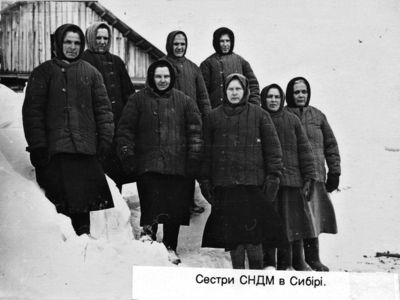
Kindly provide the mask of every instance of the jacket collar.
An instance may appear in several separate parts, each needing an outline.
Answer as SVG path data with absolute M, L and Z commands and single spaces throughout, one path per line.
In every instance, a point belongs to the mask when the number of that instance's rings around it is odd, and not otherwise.
M 149 93 L 152 97 L 159 98 L 164 98 L 166 99 L 170 97 L 172 92 L 172 89 L 167 91 L 167 92 L 160 94 L 159 94 L 155 91 L 154 90 L 154 89 L 147 85 L 147 90 L 148 88 Z
M 75 61 L 69 62 L 69 63 L 64 61 L 64 60 L 58 58 L 54 58 L 52 59 L 54 63 L 63 68 L 68 68 L 76 65 L 80 63 L 81 61 L 80 59 Z
M 223 103 L 223 111 L 224 111 L 226 115 L 230 116 L 237 115 L 243 112 L 248 106 L 249 105 L 247 101 L 234 105 L 232 105 L 227 103 Z

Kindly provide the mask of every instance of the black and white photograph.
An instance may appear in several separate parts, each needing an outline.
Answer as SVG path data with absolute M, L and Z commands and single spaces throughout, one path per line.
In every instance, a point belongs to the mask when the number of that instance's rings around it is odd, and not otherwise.
M 172 268 L 178 282 L 183 270 L 226 270 L 226 274 L 286 274 L 323 281 L 325 274 L 366 275 L 365 281 L 351 280 L 348 287 L 346 299 L 399 299 L 400 237 L 400 2 L 396 0 L 277 1 L 273 0 L 156 0 L 150 1 L 128 0 L 44 0 L 0 1 L 0 299 L 105 299 L 134 299 L 132 273 L 138 267 Z M 197 281 L 198 289 L 182 286 L 183 291 L 166 292 L 160 299 L 205 298 L 220 299 Z M 157 299 L 155 291 L 165 283 L 151 278 L 141 290 L 148 290 L 148 299 Z M 285 286 L 280 299 L 305 298 Z M 387 289 L 386 283 L 392 274 L 393 286 Z

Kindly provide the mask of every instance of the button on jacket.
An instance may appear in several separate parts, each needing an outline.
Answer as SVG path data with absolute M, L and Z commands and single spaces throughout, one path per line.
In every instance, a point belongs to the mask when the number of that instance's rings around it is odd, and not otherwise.
M 200 66 L 210 99 L 211 107 L 214 108 L 222 104 L 224 100 L 224 84 L 226 79 L 230 74 L 237 73 L 244 75 L 247 79 L 250 92 L 248 101 L 255 104 L 260 105 L 260 90 L 258 81 L 249 63 L 242 57 L 233 52 L 235 39 L 233 33 L 229 28 L 221 27 L 214 32 L 213 37 L 213 46 L 216 52 L 203 61 Z M 224 54 L 221 51 L 219 43 L 219 39 L 224 34 L 229 34 L 231 46 L 229 53 Z
M 261 102 L 262 108 L 269 112 L 276 129 L 282 149 L 283 155 L 283 165 L 284 167 L 282 177 L 280 183 L 281 186 L 296 187 L 302 187 L 305 180 L 310 180 L 315 179 L 316 175 L 315 164 L 311 145 L 299 119 L 297 116 L 283 109 L 285 98 L 283 91 L 279 85 L 275 84 L 271 84 L 263 89 L 261 93 Z M 281 98 L 280 105 L 277 111 L 270 110 L 267 104 L 267 98 L 268 92 L 272 89 L 276 89 L 279 91 Z
M 267 175 L 274 175 L 280 177 L 282 173 L 282 152 L 278 137 L 273 123 L 269 114 L 259 106 L 248 102 L 248 86 L 246 78 L 239 74 L 233 74 L 226 79 L 234 77 L 241 81 L 246 91 L 244 97 L 238 105 L 230 105 L 227 99 L 222 105 L 213 110 L 206 119 L 204 132 L 205 146 L 205 155 L 202 167 L 202 177 L 206 179 L 211 179 L 213 186 L 250 185 L 262 186 Z
M 202 129 L 202 124 L 200 114 L 192 99 L 176 89 L 172 89 L 161 96 L 154 92 L 150 87 L 146 87 L 130 97 L 122 115 L 117 131 L 117 149 L 127 148 L 126 156 L 135 156 L 136 168 L 135 173 L 138 175 L 148 172 L 154 172 L 162 174 L 181 175 L 185 175 L 185 168 L 188 160 L 200 161 L 203 148 L 203 141 L 201 137 Z
M 287 105 L 285 109 L 290 112 L 295 114 L 300 120 L 305 129 L 309 140 L 311 144 L 316 164 L 316 180 L 320 182 L 326 182 L 326 175 L 325 160 L 330 173 L 338 175 L 341 175 L 340 157 L 338 143 L 325 115 L 318 109 L 309 105 L 311 93 L 310 85 L 306 79 L 302 77 L 296 77 L 288 83 L 286 95 L 287 95 Z M 297 80 L 301 80 L 306 83 L 308 91 L 308 98 L 304 107 L 296 107 L 293 97 L 293 88 L 294 84 Z
M 187 46 L 187 41 L 186 34 L 181 31 L 173 31 L 168 35 L 167 40 L 166 47 L 168 54 L 163 59 L 168 61 L 174 68 L 176 77 L 174 88 L 181 91 L 195 101 L 196 104 L 199 109 L 203 119 L 211 110 L 210 102 L 203 77 L 199 67 L 190 60 L 185 57 L 175 57 L 173 54 L 173 40 L 177 34 L 181 34 L 185 37 Z
M 23 118 L 25 134 L 28 144 L 28 150 L 42 147 L 46 147 L 50 154 L 61 153 L 76 153 L 92 155 L 96 154 L 97 143 L 101 140 L 111 144 L 114 131 L 113 114 L 101 74 L 95 68 L 85 61 L 79 60 L 69 63 L 56 58 L 44 63 L 34 69 L 29 79 L 23 109 Z

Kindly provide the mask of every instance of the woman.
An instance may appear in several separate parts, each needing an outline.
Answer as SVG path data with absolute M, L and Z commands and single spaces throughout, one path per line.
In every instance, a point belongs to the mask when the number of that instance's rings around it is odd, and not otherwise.
M 235 35 L 231 29 L 225 27 L 221 27 L 214 31 L 212 44 L 215 52 L 203 61 L 200 65 L 212 108 L 215 108 L 223 103 L 224 99 L 224 85 L 226 76 L 232 73 L 239 73 L 245 76 L 249 83 L 249 102 L 259 105 L 260 103 L 260 94 L 259 84 L 257 79 L 249 62 L 241 56 L 233 52 L 235 45 Z
M 337 141 L 325 115 L 318 109 L 309 105 L 311 92 L 309 83 L 304 77 L 296 77 L 289 82 L 286 90 L 287 100 L 287 105 L 286 110 L 297 115 L 301 121 L 306 131 L 309 140 L 311 144 L 316 164 L 316 178 L 311 189 L 310 203 L 315 222 L 317 236 L 321 233 L 329 233 L 333 234 L 337 233 L 337 227 L 334 209 L 328 194 L 337 189 L 339 185 L 339 177 L 341 172 L 339 151 Z M 322 264 L 319 257 L 319 244 L 318 237 L 304 240 L 304 245 L 306 261 L 314 271 L 329 271 L 328 267 Z M 326 176 L 325 161 L 329 170 Z
M 113 116 L 109 99 L 100 73 L 88 63 L 80 59 L 85 45 L 84 34 L 78 26 L 73 24 L 64 24 L 56 29 L 54 36 L 54 47 L 55 57 L 43 63 L 34 69 L 29 79 L 22 112 L 24 129 L 32 164 L 35 168 L 37 181 L 40 186 L 45 192 L 46 196 L 55 206 L 58 212 L 70 217 L 72 225 L 77 235 L 90 234 L 90 211 L 102 210 L 114 207 L 111 193 L 98 158 L 104 156 L 110 150 L 114 129 Z
M 261 103 L 263 108 L 269 112 L 278 134 L 282 149 L 284 169 L 280 183 L 280 187 L 276 198 L 274 202 L 275 207 L 284 221 L 286 235 L 290 243 L 288 247 L 278 249 L 278 261 L 277 268 L 280 270 L 292 269 L 306 271 L 311 271 L 310 267 L 304 262 L 303 238 L 316 238 L 314 222 L 308 203 L 311 182 L 315 177 L 315 167 L 313 155 L 310 143 L 298 117 L 291 113 L 283 109 L 285 99 L 283 91 L 279 85 L 275 84 L 271 84 L 263 89 L 261 95 Z M 269 249 L 265 249 L 267 259 L 266 264 L 270 266 L 275 264 L 275 249 Z
M 102 75 L 109 99 L 111 103 L 114 118 L 115 130 L 119 122 L 123 109 L 127 102 L 129 96 L 136 91 L 132 83 L 124 62 L 119 56 L 110 53 L 111 42 L 113 39 L 111 28 L 104 22 L 95 22 L 88 27 L 86 31 L 86 36 L 87 48 L 82 55 L 82 59 L 88 62 L 98 70 Z M 100 158 L 102 166 L 104 171 L 115 183 L 121 193 L 123 184 L 133 182 L 136 178 L 131 178 L 125 174 L 115 151 L 115 137 L 114 139 L 110 153 Z
M 248 81 L 243 75 L 235 73 L 228 76 L 225 83 L 225 98 L 222 105 L 212 111 L 206 119 L 204 132 L 205 148 L 205 155 L 202 171 L 204 181 L 200 182 L 204 197 L 212 204 L 212 211 L 205 228 L 202 247 L 224 248 L 230 252 L 233 268 L 243 269 L 245 265 L 245 253 L 247 252 L 250 269 L 263 269 L 263 264 L 262 242 L 276 247 L 285 243 L 285 238 L 278 214 L 274 210 L 271 200 L 273 196 L 266 197 L 262 191 L 263 184 L 268 195 L 274 194 L 279 185 L 279 181 L 282 171 L 282 152 L 276 132 L 271 119 L 268 114 L 258 106 L 248 102 L 249 94 Z
M 141 209 L 140 225 L 155 239 L 158 224 L 163 224 L 163 242 L 169 251 L 170 260 L 177 265 L 180 261 L 176 254 L 180 225 L 189 225 L 190 215 L 190 209 L 193 193 L 188 181 L 191 181 L 200 164 L 201 155 L 203 151 L 202 126 L 200 114 L 193 100 L 181 92 L 173 88 L 175 79 L 175 73 L 169 62 L 162 60 L 150 65 L 147 75 L 147 86 L 130 97 L 124 109 L 117 131 L 117 145 L 118 153 L 126 172 L 138 176 L 137 185 Z

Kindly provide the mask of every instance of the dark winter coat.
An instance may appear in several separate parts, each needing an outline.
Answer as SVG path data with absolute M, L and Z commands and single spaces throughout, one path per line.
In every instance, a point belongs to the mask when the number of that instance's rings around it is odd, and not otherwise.
M 301 123 L 297 116 L 287 111 L 283 110 L 284 100 L 284 94 L 279 85 L 273 84 L 264 88 L 261 93 L 261 99 L 262 107 L 269 112 L 279 137 L 283 153 L 283 162 L 284 168 L 282 177 L 280 183 L 281 186 L 302 187 L 304 179 L 305 180 L 315 179 L 316 173 L 314 159 L 312 149 Z M 281 97 L 281 105 L 278 111 L 274 112 L 268 109 L 266 103 L 266 99 L 268 92 L 272 88 L 276 88 L 279 90 Z
M 258 81 L 249 63 L 242 57 L 232 52 L 234 45 L 234 37 L 233 32 L 226 28 L 221 28 L 214 32 L 213 47 L 217 51 L 206 59 L 206 60 L 201 63 L 200 68 L 206 85 L 212 108 L 214 108 L 222 104 L 225 90 L 224 83 L 227 76 L 233 73 L 238 73 L 243 75 L 248 79 L 250 92 L 249 102 L 260 105 L 260 90 Z M 219 40 L 222 34 L 228 34 L 231 38 L 231 51 L 227 54 L 222 54 L 219 48 Z
M 100 72 L 103 77 L 104 83 L 106 87 L 108 96 L 111 102 L 114 116 L 114 123 L 117 125 L 121 116 L 124 107 L 129 96 L 135 92 L 135 90 L 125 65 L 121 58 L 107 51 L 103 53 L 97 53 L 95 48 L 96 34 L 99 27 L 106 28 L 109 32 L 110 42 L 112 38 L 111 31 L 108 26 L 103 23 L 96 23 L 87 28 L 86 37 L 88 48 L 83 54 L 82 59 L 88 62 L 96 68 Z
M 287 88 L 287 105 L 285 109 L 290 112 L 295 114 L 300 120 L 305 129 L 306 133 L 311 144 L 316 164 L 316 180 L 320 182 L 325 182 L 326 177 L 325 160 L 326 162 L 330 173 L 340 175 L 341 173 L 340 160 L 340 156 L 337 141 L 325 115 L 318 109 L 309 105 L 311 92 L 309 84 L 307 80 L 301 77 L 297 77 L 290 81 Z M 305 107 L 296 107 L 293 98 L 293 88 L 295 81 L 300 79 L 304 80 L 308 88 L 308 98 Z
M 42 147 L 47 148 L 50 154 L 61 153 L 75 153 L 95 155 L 97 144 L 100 140 L 110 144 L 112 140 L 114 131 L 113 115 L 101 74 L 87 62 L 80 60 L 68 63 L 56 58 L 45 62 L 34 69 L 29 79 L 23 109 L 23 121 L 25 134 L 28 144 L 28 150 Z
M 167 38 L 166 47 L 168 55 L 163 58 L 163 59 L 168 61 L 174 68 L 176 76 L 176 80 L 174 88 L 181 91 L 194 100 L 203 118 L 211 111 L 211 106 L 207 91 L 202 74 L 199 67 L 191 61 L 185 57 L 175 57 L 173 54 L 173 42 L 176 35 L 181 34 L 186 38 L 186 48 L 188 43 L 187 38 L 185 33 L 181 31 L 172 31 Z
M 243 76 L 239 74 L 233 74 L 227 78 L 226 86 L 232 79 L 239 79 L 243 84 L 245 90 L 245 94 L 241 102 L 237 105 L 231 105 L 227 100 L 220 106 L 213 110 L 206 119 L 204 132 L 205 146 L 205 156 L 202 168 L 202 177 L 211 179 L 213 186 L 250 185 L 254 185 L 261 186 L 267 175 L 272 174 L 276 176 L 281 176 L 282 170 L 282 152 L 277 134 L 274 126 L 269 114 L 260 107 L 248 102 L 248 86 L 247 79 Z
M 154 87 L 154 71 L 158 65 L 170 64 L 165 61 L 157 61 L 150 66 L 148 72 L 148 86 L 130 97 L 122 115 L 117 131 L 117 145 L 121 158 L 133 156 L 135 161 L 135 173 L 139 175 L 148 172 L 173 175 L 185 175 L 185 169 L 188 161 L 200 161 L 203 148 L 201 116 L 193 100 L 180 91 L 173 88 L 162 94 L 158 94 Z M 175 76 L 171 73 L 172 83 Z M 174 72 L 171 65 L 170 72 Z

